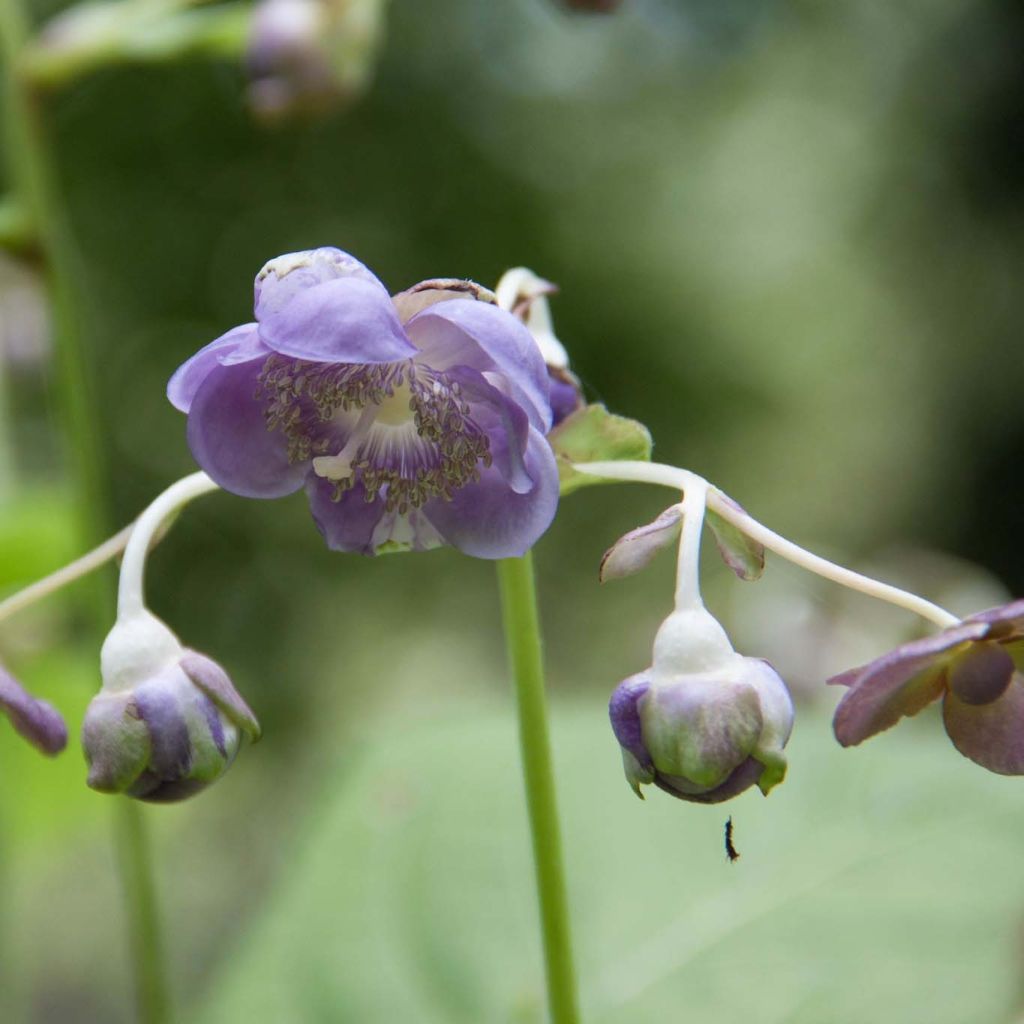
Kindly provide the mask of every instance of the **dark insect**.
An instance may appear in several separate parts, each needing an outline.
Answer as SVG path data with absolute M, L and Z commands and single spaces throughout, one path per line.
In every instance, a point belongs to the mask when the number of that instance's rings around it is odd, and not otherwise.
M 739 859 L 740 855 L 733 843 L 733 825 L 731 815 L 725 823 L 725 836 L 724 834 L 725 849 L 730 862 L 734 862 Z

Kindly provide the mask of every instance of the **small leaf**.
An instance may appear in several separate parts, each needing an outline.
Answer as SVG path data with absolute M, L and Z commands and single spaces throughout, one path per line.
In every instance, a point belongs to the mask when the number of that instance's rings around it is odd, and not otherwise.
M 579 462 L 632 460 L 637 461 L 650 461 L 652 441 L 648 428 L 637 421 L 609 413 L 602 404 L 592 404 L 575 411 L 552 430 L 548 437 L 558 461 L 562 495 L 568 494 L 580 487 L 611 482 L 597 477 L 575 472 L 572 463 Z
M 765 548 L 758 542 L 754 541 L 736 527 L 708 508 L 705 521 L 712 531 L 719 551 L 726 564 L 741 580 L 754 581 L 760 578 L 765 569 Z M 723 495 L 725 501 L 743 511 L 739 505 Z
M 654 521 L 629 532 L 613 544 L 602 558 L 598 577 L 602 583 L 610 579 L 622 578 L 637 573 L 651 563 L 657 554 L 677 541 L 681 530 L 682 510 L 680 505 L 674 505 L 660 514 Z

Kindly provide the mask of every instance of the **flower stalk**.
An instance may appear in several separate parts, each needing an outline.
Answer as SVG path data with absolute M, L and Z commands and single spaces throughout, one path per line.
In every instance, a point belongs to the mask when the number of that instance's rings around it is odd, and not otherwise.
M 676 490 L 707 488 L 707 507 L 746 535 L 787 560 L 809 571 L 848 588 L 913 612 L 942 628 L 946 628 L 959 622 L 959 618 L 941 607 L 919 596 L 838 565 L 801 547 L 769 529 L 739 508 L 719 490 L 695 474 L 683 469 L 663 464 L 627 461 L 575 463 L 573 468 L 578 472 L 609 479 L 666 486 Z
M 517 700 L 521 751 L 532 842 L 544 951 L 549 1010 L 552 1024 L 576 1024 L 579 1019 L 567 900 L 546 707 L 542 653 L 532 559 L 530 554 L 497 562 L 506 641 Z

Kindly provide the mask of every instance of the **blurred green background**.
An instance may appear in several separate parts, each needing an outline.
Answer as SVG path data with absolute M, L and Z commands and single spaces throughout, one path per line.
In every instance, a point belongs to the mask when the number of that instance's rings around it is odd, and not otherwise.
M 821 552 L 914 588 L 965 613 L 1024 592 L 1024 547 L 1019 543 L 1024 417 L 1018 281 L 1024 260 L 1021 181 L 1024 15 L 1010 1 L 627 0 L 613 16 L 572 15 L 552 0 L 392 2 L 371 87 L 343 111 L 268 128 L 247 112 L 242 62 L 197 60 L 101 70 L 46 98 L 43 109 L 83 272 L 78 284 L 107 504 L 99 513 L 112 532 L 191 465 L 182 418 L 162 398 L 166 378 L 196 348 L 251 315 L 251 278 L 269 256 L 328 243 L 352 251 L 396 291 L 429 276 L 466 276 L 491 285 L 506 267 L 523 263 L 559 284 L 554 323 L 591 398 L 649 424 L 657 458 L 706 474 L 772 527 Z M 543 1002 L 525 821 L 492 567 L 448 551 L 371 560 L 325 552 L 301 496 L 264 504 L 218 494 L 189 509 L 149 564 L 150 603 L 188 643 L 226 665 L 262 720 L 266 738 L 211 790 L 185 805 L 150 810 L 181 1021 L 540 1022 Z M 752 792 L 723 809 L 631 795 L 603 711 L 611 687 L 649 662 L 651 638 L 671 599 L 671 560 L 600 590 L 595 572 L 604 548 L 672 500 L 651 488 L 606 487 L 570 496 L 537 551 L 583 1001 L 593 1022 L 1012 1022 L 1024 1006 L 1024 790 L 961 759 L 931 712 L 854 752 L 832 742 L 823 678 L 914 634 L 916 623 L 771 560 L 763 582 L 742 585 L 709 556 L 707 598 L 745 652 L 770 657 L 802 697 L 788 781 L 768 802 Z M 0 1019 L 120 1023 L 133 1018 L 108 798 L 87 792 L 77 740 L 60 760 L 43 762 L 0 723 Z M 13 590 L 81 549 L 45 310 L 33 270 L 0 256 L 0 585 Z M 77 725 L 99 677 L 88 584 L 0 626 L 2 660 Z M 742 860 L 725 863 L 721 826 L 731 812 Z M 36 4 L 39 22 L 60 5 Z

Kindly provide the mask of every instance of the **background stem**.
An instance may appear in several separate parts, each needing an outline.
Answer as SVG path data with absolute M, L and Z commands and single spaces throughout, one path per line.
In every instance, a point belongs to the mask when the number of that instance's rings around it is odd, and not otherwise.
M 103 536 L 105 480 L 97 429 L 90 364 L 83 340 L 82 324 L 88 311 L 83 309 L 79 258 L 66 221 L 42 124 L 39 98 L 18 69 L 29 39 L 29 25 L 19 0 L 0 0 L 0 79 L 7 136 L 3 150 L 12 189 L 28 211 L 49 294 L 58 371 L 59 401 L 72 474 L 80 544 L 89 549 Z M 117 831 L 138 996 L 138 1017 L 141 1024 L 160 1024 L 167 1019 L 167 999 L 158 934 L 158 918 L 142 808 L 125 798 L 117 810 L 120 826 Z M 109 575 L 95 574 L 88 606 L 95 617 L 97 640 L 114 620 L 113 592 Z
M 548 729 L 541 643 L 531 554 L 522 558 L 502 560 L 498 568 L 506 642 L 517 698 L 521 750 L 543 938 L 549 1007 L 553 1024 L 574 1024 L 579 1020 L 563 864 Z

